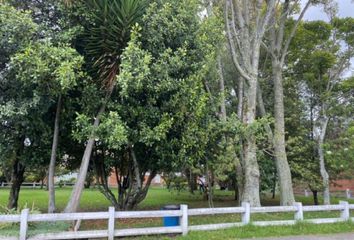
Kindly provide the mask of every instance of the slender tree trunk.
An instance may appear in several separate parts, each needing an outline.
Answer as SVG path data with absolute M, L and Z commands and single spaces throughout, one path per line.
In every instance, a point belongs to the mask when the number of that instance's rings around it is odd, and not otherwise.
M 323 147 L 324 141 L 325 136 L 329 120 L 329 118 L 325 116 L 321 123 L 320 135 L 318 139 L 318 151 L 320 167 L 320 171 L 323 183 L 323 202 L 326 206 L 330 204 L 330 200 L 329 181 L 329 175 L 326 169 L 324 155 L 324 151 Z
M 48 173 L 48 186 L 49 194 L 48 209 L 48 213 L 54 213 L 56 209 L 55 204 L 55 189 L 54 182 L 55 170 L 56 160 L 57 150 L 59 138 L 59 128 L 60 116 L 62 101 L 62 96 L 60 95 L 58 99 L 56 112 L 55 119 L 54 130 L 52 146 L 51 156 Z
M 24 179 L 25 166 L 22 165 L 18 159 L 18 156 L 16 156 L 16 159 L 12 167 L 11 179 L 11 183 L 12 183 L 9 196 L 8 205 L 7 204 L 8 209 L 17 209 L 19 196 L 21 185 L 23 183 Z
M 218 69 L 219 77 L 219 81 L 220 99 L 220 117 L 222 121 L 226 121 L 227 117 L 226 107 L 225 102 L 225 85 L 223 73 L 223 68 L 221 59 L 220 54 L 219 54 L 217 58 Z
M 80 201 L 86 178 L 87 172 L 92 151 L 95 141 L 95 140 L 94 136 L 90 136 L 85 149 L 80 168 L 77 180 L 74 186 L 72 191 L 71 196 L 64 211 L 65 212 L 67 213 L 76 212 L 78 208 Z M 103 113 L 104 113 L 106 107 L 106 103 L 107 102 L 103 103 L 95 119 L 94 124 L 93 123 L 94 128 L 97 128 L 100 122 L 100 118 Z
M 318 191 L 316 190 L 311 190 L 313 194 L 314 205 L 319 205 L 318 196 Z
M 244 162 L 243 141 L 241 138 L 239 142 L 240 151 L 239 155 L 240 157 L 238 162 L 237 160 L 236 169 L 236 180 L 237 186 L 234 187 L 237 188 L 237 199 L 240 205 L 241 205 L 243 190 L 244 192 L 244 173 L 243 168 Z M 239 77 L 238 85 L 237 90 L 238 88 L 238 95 L 237 93 L 238 98 L 237 113 L 237 115 L 240 121 L 244 120 L 243 119 L 243 108 L 244 88 L 244 79 L 241 77 Z
M 274 151 L 279 182 L 280 194 L 280 204 L 291 206 L 295 201 L 293 191 L 291 173 L 287 158 L 286 150 L 285 135 L 284 108 L 284 95 L 281 65 L 273 59 L 272 67 L 274 84 L 274 113 L 275 117 L 274 126 Z
M 196 176 L 191 169 L 192 168 L 187 168 L 185 171 L 185 172 L 187 179 L 190 193 L 193 194 L 194 194 L 194 191 L 198 189 L 197 188 Z
M 209 207 L 212 208 L 214 207 L 213 200 L 213 189 L 212 182 L 210 178 L 209 169 L 209 165 L 206 161 L 205 171 L 206 183 L 206 191 L 208 202 Z

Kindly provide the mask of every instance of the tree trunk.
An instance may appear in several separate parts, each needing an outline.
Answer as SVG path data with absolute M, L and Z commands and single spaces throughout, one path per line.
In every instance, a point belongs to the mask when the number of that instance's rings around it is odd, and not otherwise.
M 223 73 L 223 68 L 221 59 L 220 54 L 219 54 L 217 58 L 218 69 L 219 79 L 220 100 L 220 112 L 221 120 L 226 122 L 227 116 L 225 101 L 225 85 Z
M 272 67 L 274 84 L 274 113 L 275 117 L 274 128 L 274 151 L 279 182 L 280 194 L 280 204 L 284 206 L 291 206 L 295 201 L 293 191 L 291 173 L 287 158 L 286 150 L 285 137 L 284 107 L 284 94 L 282 76 L 282 72 L 281 65 L 273 59 L 272 63 Z
M 319 205 L 318 196 L 318 191 L 316 190 L 311 190 L 313 194 L 314 205 Z
M 253 206 L 260 206 L 259 182 L 260 176 L 259 166 L 257 160 L 257 152 L 256 137 L 254 133 L 250 133 L 246 136 L 246 140 L 244 143 L 244 187 L 242 197 L 242 202 L 249 202 Z M 247 91 L 247 99 L 246 108 L 244 113 L 245 117 L 243 120 L 247 127 L 249 127 L 254 123 L 255 119 L 256 106 L 257 88 L 257 80 L 255 76 L 249 83 L 249 87 Z
M 243 168 L 244 162 L 243 141 L 241 138 L 239 142 L 240 147 L 240 151 L 239 155 L 240 157 L 238 162 L 237 160 L 236 169 L 236 176 L 237 190 L 237 199 L 239 203 L 239 205 L 241 205 L 243 190 L 244 192 L 244 175 Z M 244 79 L 241 77 L 239 77 L 238 86 L 238 95 L 237 93 L 238 100 L 237 111 L 237 115 L 240 121 L 244 120 L 243 119 L 243 108 L 244 88 Z
M 274 171 L 273 182 L 272 195 L 272 199 L 275 199 L 276 188 L 277 180 L 277 171 L 276 170 Z
M 330 204 L 330 200 L 329 181 L 329 175 L 327 171 L 325 165 L 324 154 L 323 143 L 324 145 L 324 140 L 326 133 L 327 127 L 329 120 L 329 118 L 325 116 L 323 120 L 321 121 L 320 132 L 321 130 L 318 140 L 318 151 L 320 167 L 320 171 L 323 183 L 323 202 L 326 206 Z
M 59 128 L 60 116 L 62 101 L 62 97 L 63 96 L 59 95 L 56 112 L 55 119 L 54 129 L 53 140 L 52 145 L 51 156 L 48 173 L 48 186 L 49 194 L 48 209 L 48 213 L 54 213 L 56 209 L 55 204 L 55 189 L 54 182 L 55 170 L 56 160 L 57 150 L 59 138 Z
M 18 156 L 16 156 L 16 159 L 12 167 L 11 182 L 12 183 L 9 196 L 8 205 L 7 204 L 8 209 L 17 209 L 18 205 L 18 201 L 21 185 L 23 183 L 24 179 L 25 166 L 22 165 L 18 159 Z
M 205 171 L 206 185 L 206 191 L 208 202 L 209 207 L 212 208 L 214 207 L 213 200 L 213 188 L 212 183 L 209 172 L 209 165 L 206 161 Z
M 185 172 L 187 179 L 190 193 L 193 194 L 194 194 L 194 191 L 197 190 L 197 185 L 196 176 L 191 169 L 192 168 L 186 169 Z
M 86 178 L 87 172 L 92 151 L 95 141 L 95 140 L 94 136 L 90 136 L 85 149 L 80 168 L 77 180 L 74 186 L 72 191 L 71 196 L 64 211 L 66 213 L 76 212 L 78 208 L 80 201 Z M 104 112 L 106 107 L 106 103 L 103 103 L 95 119 L 94 124 L 93 123 L 94 128 L 97 128 L 100 122 L 100 118 L 101 116 Z

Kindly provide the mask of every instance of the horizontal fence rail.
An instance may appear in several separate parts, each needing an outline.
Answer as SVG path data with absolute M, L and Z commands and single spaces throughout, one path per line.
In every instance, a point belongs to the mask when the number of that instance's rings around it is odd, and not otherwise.
M 345 189 L 347 190 L 342 190 L 330 191 L 330 195 L 334 197 L 343 197 L 347 199 L 354 199 L 353 189 Z M 304 195 L 305 197 L 309 197 L 311 195 L 311 191 L 307 189 L 302 190 L 304 191 L 295 190 L 294 193 L 294 194 L 299 195 Z M 318 192 L 318 194 L 323 194 L 323 192 Z
M 21 187 L 30 188 L 42 188 L 47 187 L 47 183 L 33 182 L 23 182 L 21 185 Z M 60 187 L 58 188 L 65 187 L 74 186 L 74 183 L 69 182 L 65 182 L 59 183 L 61 182 L 57 182 L 53 185 L 56 187 Z M 10 188 L 12 185 L 12 183 L 10 182 L 1 182 L 0 184 L 0 188 Z
M 75 239 L 106 238 L 112 240 L 116 237 L 121 237 L 145 235 L 170 234 L 180 234 L 185 235 L 190 231 L 198 231 L 215 230 L 243 226 L 248 224 L 252 224 L 257 226 L 292 225 L 300 221 L 304 222 L 317 224 L 341 222 L 352 220 L 354 221 L 354 217 L 350 218 L 350 210 L 354 210 L 354 205 L 344 201 L 340 201 L 339 205 L 304 206 L 300 203 L 296 203 L 292 206 L 250 207 L 250 203 L 242 203 L 242 207 L 214 208 L 210 208 L 188 209 L 188 205 L 181 205 L 179 210 L 140 211 L 129 211 L 127 212 L 115 211 L 114 207 L 110 207 L 108 212 L 60 213 L 52 214 L 30 214 L 28 209 L 23 209 L 20 215 L 0 215 L 0 223 L 20 223 L 19 229 L 19 237 L 5 237 L 9 240 L 16 239 L 24 240 Z M 53 233 L 38 234 L 34 236 L 28 236 L 28 223 L 33 222 L 74 221 L 89 220 L 97 220 L 95 219 L 107 220 L 107 230 L 77 231 L 72 231 Z M 130 229 L 115 229 L 115 224 L 119 219 L 146 218 L 160 218 L 162 217 L 175 217 L 179 218 L 179 226 L 167 227 L 132 228 Z M 188 216 L 216 215 L 217 214 L 241 214 L 241 222 L 198 225 L 188 226 Z M 251 221 L 251 215 L 259 213 L 280 213 L 287 212 L 294 214 L 294 220 L 263 221 Z M 304 219 L 304 212 L 312 212 L 315 211 L 340 211 L 340 218 L 335 218 Z

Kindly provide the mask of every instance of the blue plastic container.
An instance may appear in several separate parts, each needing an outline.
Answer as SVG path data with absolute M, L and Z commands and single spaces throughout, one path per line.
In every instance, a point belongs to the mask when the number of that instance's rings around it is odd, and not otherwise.
M 179 226 L 179 217 L 177 216 L 175 217 L 163 217 L 163 226 L 168 227 Z M 167 205 L 163 207 L 162 210 L 180 210 L 180 206 L 178 205 Z

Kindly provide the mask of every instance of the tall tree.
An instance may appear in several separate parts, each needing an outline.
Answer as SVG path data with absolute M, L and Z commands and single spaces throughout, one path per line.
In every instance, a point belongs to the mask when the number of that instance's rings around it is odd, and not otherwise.
M 119 69 L 122 51 L 126 47 L 130 37 L 130 29 L 140 18 L 144 10 L 145 0 L 125 0 L 121 1 L 115 0 L 105 0 L 101 1 L 95 0 L 85 2 L 88 10 L 92 11 L 93 23 L 89 24 L 86 29 L 87 35 L 87 42 L 85 43 L 86 59 L 92 71 L 92 77 L 103 87 L 105 96 L 96 116 L 93 123 L 94 128 L 98 127 L 100 123 L 100 117 L 105 111 L 106 107 L 116 83 L 116 77 L 119 73 Z M 64 211 L 67 212 L 75 212 L 78 208 L 84 185 L 93 148 L 95 141 L 94 133 L 92 133 L 87 142 L 83 156 L 77 180 L 72 191 L 71 196 Z
M 243 113 L 242 120 L 247 127 L 252 126 L 256 119 L 256 112 L 257 92 L 259 69 L 259 62 L 261 46 L 265 33 L 269 25 L 269 22 L 275 8 L 276 2 L 272 0 L 265 2 L 261 0 L 244 1 L 238 0 L 237 1 L 227 0 L 225 4 L 225 9 L 226 29 L 233 61 L 241 77 L 246 83 L 244 87 L 244 96 L 237 96 L 245 99 L 243 106 Z M 255 133 L 251 133 L 246 136 L 243 148 L 244 154 L 244 188 L 242 196 L 242 200 L 248 202 L 253 206 L 260 206 L 259 187 L 259 178 L 260 176 L 256 153 L 257 149 Z
M 272 74 L 274 89 L 274 132 L 272 135 L 272 140 L 273 144 L 280 189 L 280 205 L 292 205 L 295 201 L 293 192 L 291 174 L 286 152 L 285 133 L 284 108 L 284 99 L 283 80 L 282 73 L 290 43 L 296 32 L 297 28 L 305 13 L 311 4 L 311 0 L 307 1 L 304 8 L 302 9 L 297 19 L 290 29 L 286 28 L 286 23 L 300 4 L 300 1 L 291 2 L 290 0 L 286 0 L 274 10 L 271 19 L 271 24 L 269 40 L 269 46 L 266 47 L 270 53 L 272 65 Z M 285 34 L 288 29 L 289 34 Z M 282 8 L 278 14 L 279 8 Z
M 330 204 L 329 188 L 330 178 L 328 168 L 328 163 L 325 158 L 325 140 L 328 133 L 328 128 L 331 121 L 339 116 L 340 112 L 338 102 L 342 97 L 342 92 L 337 90 L 343 80 L 343 74 L 350 64 L 350 60 L 353 55 L 353 36 L 351 26 L 352 18 L 342 19 L 333 18 L 330 24 L 319 21 L 306 23 L 304 24 L 305 34 L 299 33 L 298 41 L 302 38 L 306 39 L 301 46 L 300 52 L 293 51 L 297 63 L 294 65 L 295 73 L 299 75 L 302 81 L 303 95 L 302 97 L 308 106 L 310 125 L 310 133 L 309 135 L 314 143 L 315 149 L 313 156 L 314 159 L 318 159 L 319 172 L 322 180 L 322 187 L 324 194 L 324 204 Z

